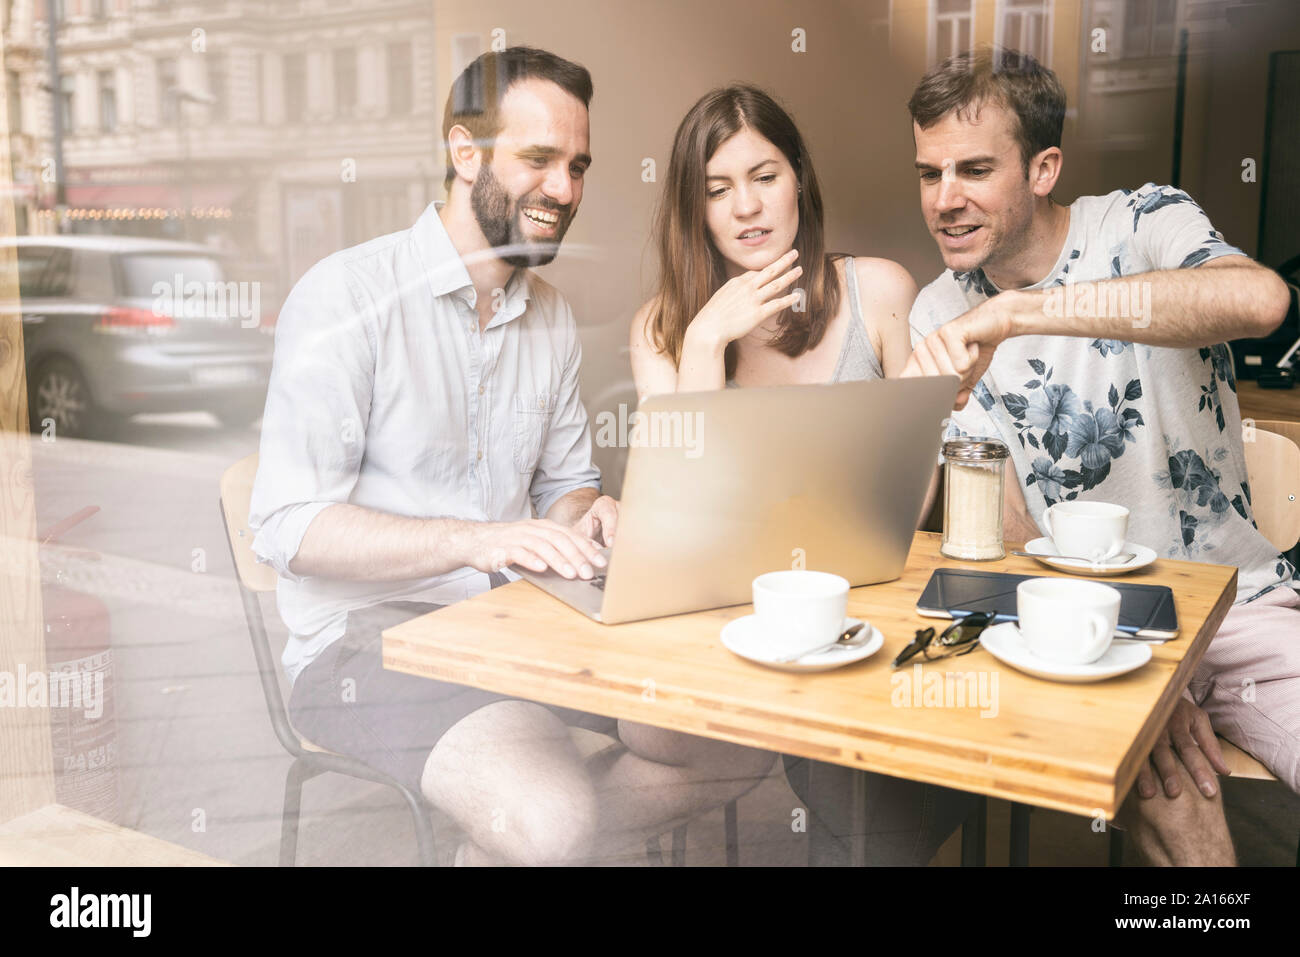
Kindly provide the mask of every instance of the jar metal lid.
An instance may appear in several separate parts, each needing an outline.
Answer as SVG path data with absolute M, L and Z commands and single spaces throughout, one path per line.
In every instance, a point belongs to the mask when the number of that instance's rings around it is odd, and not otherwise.
M 996 439 L 978 438 L 963 438 L 944 442 L 942 452 L 945 459 L 963 462 L 976 462 L 1006 459 L 1009 455 L 1009 449 L 1004 443 Z

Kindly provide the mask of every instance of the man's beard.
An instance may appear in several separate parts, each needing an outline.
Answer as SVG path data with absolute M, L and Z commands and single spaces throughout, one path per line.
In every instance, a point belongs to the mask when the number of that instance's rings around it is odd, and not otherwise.
M 513 266 L 527 268 L 549 264 L 554 259 L 571 218 L 570 207 L 558 205 L 542 197 L 526 204 L 513 199 L 492 173 L 490 164 L 483 164 L 472 188 L 470 200 L 472 209 L 483 234 L 499 259 Z M 522 208 L 524 204 L 555 213 L 559 218 L 554 239 L 540 241 L 528 239 L 522 232 Z

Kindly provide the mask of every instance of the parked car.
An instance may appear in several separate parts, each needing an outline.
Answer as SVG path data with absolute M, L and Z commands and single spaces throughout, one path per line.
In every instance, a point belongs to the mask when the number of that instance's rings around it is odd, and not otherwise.
M 100 437 L 117 421 L 138 413 L 208 410 L 229 426 L 245 426 L 262 416 L 273 349 L 270 325 L 262 316 L 257 284 L 229 281 L 222 258 L 202 245 L 131 237 L 99 236 L 0 237 L 0 243 L 16 247 L 32 432 L 47 430 L 51 421 L 56 436 Z

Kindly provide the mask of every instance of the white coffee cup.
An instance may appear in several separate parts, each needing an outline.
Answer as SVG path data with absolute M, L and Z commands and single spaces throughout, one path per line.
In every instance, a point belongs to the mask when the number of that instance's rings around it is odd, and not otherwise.
M 1021 582 L 1017 588 L 1018 626 L 1029 650 L 1036 656 L 1059 663 L 1083 664 L 1095 661 L 1104 655 L 1110 646 L 1118 621 L 1121 597 L 1117 589 L 1097 582 L 1062 578 L 1038 578 Z
M 1125 545 L 1130 510 L 1122 506 L 1104 502 L 1071 501 L 1054 504 L 1045 511 L 1044 520 L 1057 551 L 1064 556 L 1078 557 L 1103 562 L 1120 553 Z
M 783 655 L 802 654 L 833 642 L 844 631 L 849 583 L 845 578 L 829 573 L 804 570 L 791 570 L 762 574 L 752 581 L 752 592 L 755 615 L 774 652 Z

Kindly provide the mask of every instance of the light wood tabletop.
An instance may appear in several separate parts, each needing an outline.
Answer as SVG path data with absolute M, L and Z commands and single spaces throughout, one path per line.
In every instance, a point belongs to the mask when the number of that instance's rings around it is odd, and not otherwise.
M 765 668 L 733 655 L 719 641 L 722 626 L 753 608 L 740 606 L 612 626 L 595 623 L 529 583 L 518 581 L 384 631 L 384 666 L 404 672 L 709 737 L 1084 815 L 1112 818 L 1235 596 L 1237 572 L 1233 567 L 1160 559 L 1146 569 L 1110 581 L 1169 585 L 1175 595 L 1180 637 L 1153 648 L 1153 660 L 1135 672 L 1094 684 L 1064 684 L 1034 678 L 1003 665 L 982 648 L 966 656 L 890 670 L 890 662 L 919 628 L 934 622 L 918 615 L 914 607 L 933 569 L 941 566 L 1047 576 L 1060 574 L 1026 557 L 978 564 L 955 562 L 940 555 L 938 534 L 919 532 L 900 580 L 851 590 L 847 612 L 872 622 L 886 636 L 882 650 L 862 662 L 825 673 L 795 674 Z M 962 682 L 966 672 L 985 682 L 991 707 L 949 693 L 944 706 L 927 706 L 924 689 Z

